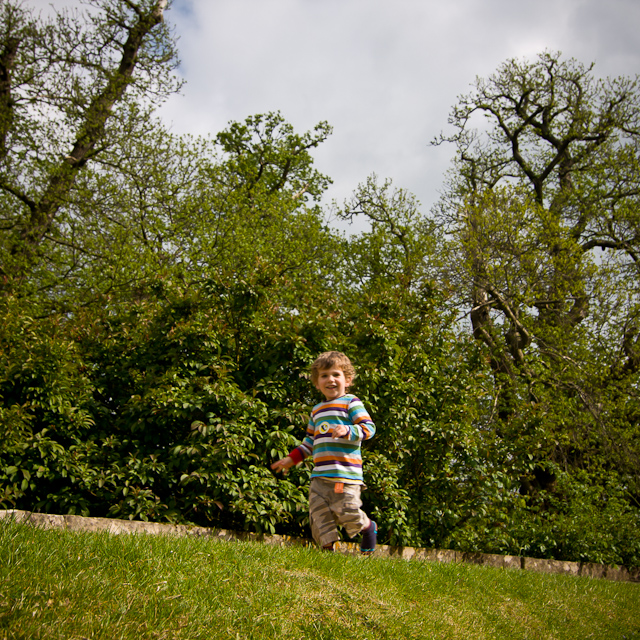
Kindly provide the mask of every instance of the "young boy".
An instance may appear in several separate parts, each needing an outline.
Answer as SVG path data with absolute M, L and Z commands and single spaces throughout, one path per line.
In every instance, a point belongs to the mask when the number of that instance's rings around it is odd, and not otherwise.
M 351 539 L 362 531 L 361 550 L 362 554 L 370 554 L 375 550 L 377 535 L 377 525 L 361 509 L 362 504 L 360 494 L 363 483 L 361 449 L 361 441 L 371 439 L 375 433 L 375 425 L 360 400 L 347 392 L 355 376 L 355 371 L 348 357 L 340 352 L 332 351 L 321 354 L 312 365 L 311 372 L 312 383 L 324 395 L 325 400 L 314 407 L 311 413 L 304 441 L 287 455 L 270 466 L 276 471 L 285 471 L 312 455 L 314 464 L 309 492 L 309 514 L 313 539 L 324 549 L 333 550 L 335 542 L 339 540 L 337 525 L 343 526 Z

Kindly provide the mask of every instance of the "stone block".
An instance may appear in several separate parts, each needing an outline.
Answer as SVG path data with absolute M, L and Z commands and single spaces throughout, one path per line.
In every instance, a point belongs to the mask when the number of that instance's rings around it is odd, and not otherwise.
M 551 559 L 541 559 L 524 557 L 523 562 L 523 569 L 543 573 L 573 575 L 578 576 L 580 573 L 580 563 L 574 562 L 550 560 Z
M 629 580 L 632 582 L 640 583 L 640 567 L 635 567 L 637 568 L 630 569 L 628 570 L 629 576 Z
M 188 537 L 211 537 L 215 534 L 215 529 L 195 526 L 189 525 L 175 525 L 177 533 Z
M 103 518 L 78 516 L 74 515 L 66 515 L 61 517 L 64 519 L 66 529 L 72 531 L 83 532 L 101 532 L 107 530 L 111 521 Z
M 585 577 L 596 578 L 601 579 L 605 577 L 605 571 L 606 567 L 604 565 L 593 563 L 581 563 L 580 566 L 579 575 Z
M 612 566 L 606 566 L 605 568 L 604 577 L 609 580 L 618 581 L 630 581 L 629 571 L 626 567 Z
M 147 532 L 145 525 L 149 523 L 137 521 L 125 520 L 110 520 L 107 527 L 107 531 L 111 534 L 130 534 L 143 533 Z
M 523 562 L 521 556 L 516 556 L 506 555 L 502 557 L 502 567 L 509 569 L 522 569 Z
M 28 524 L 46 529 L 66 529 L 66 524 L 65 517 L 60 515 L 35 513 L 31 513 L 29 517 L 24 521 Z
M 31 517 L 32 513 L 28 511 L 18 510 L 2 510 L 0 513 L 0 520 L 13 521 L 17 523 L 26 523 L 29 519 Z
M 381 554 L 394 558 L 398 558 L 409 561 L 415 558 L 416 554 L 416 549 L 412 547 L 394 547 L 380 546 L 380 550 Z
M 451 550 L 429 549 L 425 549 L 423 559 L 427 561 L 446 563 L 462 562 L 462 555 L 458 552 Z
M 498 568 L 511 569 L 522 569 L 522 559 L 518 556 L 504 556 L 496 554 L 488 554 L 472 552 L 466 552 L 461 554 L 462 558 L 462 562 L 470 563 Z
M 553 561 L 554 573 L 566 575 L 578 576 L 580 571 L 580 563 L 571 561 Z

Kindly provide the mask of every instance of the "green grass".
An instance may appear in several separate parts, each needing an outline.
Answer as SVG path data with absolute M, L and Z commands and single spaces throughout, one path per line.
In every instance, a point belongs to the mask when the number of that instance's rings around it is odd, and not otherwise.
M 280 548 L 257 543 L 225 542 L 205 539 L 42 530 L 10 522 L 0 522 L 0 639 L 179 639 L 387 639 L 571 639 L 640 639 L 640 585 L 465 565 L 412 562 L 385 558 L 363 558 L 296 547 Z

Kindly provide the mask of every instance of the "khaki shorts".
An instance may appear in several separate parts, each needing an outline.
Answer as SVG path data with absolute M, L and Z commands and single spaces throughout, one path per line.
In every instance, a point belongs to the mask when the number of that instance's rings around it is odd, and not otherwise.
M 310 483 L 309 496 L 309 511 L 311 530 L 314 539 L 318 545 L 325 546 L 339 540 L 337 525 L 343 526 L 351 539 L 362 530 L 367 520 L 366 514 L 361 510 L 362 502 L 360 496 L 362 485 L 352 484 L 343 484 L 343 493 L 336 493 L 336 482 L 319 478 L 313 478 Z

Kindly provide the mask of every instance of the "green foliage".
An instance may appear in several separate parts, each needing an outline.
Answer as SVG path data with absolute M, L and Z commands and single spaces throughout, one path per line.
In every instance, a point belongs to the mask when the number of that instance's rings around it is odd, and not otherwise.
M 0 449 L 0 478 L 3 504 L 18 505 L 30 504 L 45 511 L 54 505 L 66 512 L 88 512 L 86 496 L 81 488 L 68 486 L 69 482 L 76 484 L 86 471 L 77 454 L 91 433 L 94 423 L 90 408 L 91 384 L 79 360 L 77 345 L 65 335 L 64 328 L 55 320 L 37 322 L 24 314 L 16 300 L 5 297 L 2 301 L 2 323 L 0 327 L 0 395 L 2 401 L 0 412 L 3 428 L 3 445 Z M 51 500 L 51 494 L 60 492 L 59 496 Z
M 514 494 L 509 497 L 509 503 L 503 511 L 491 514 L 491 519 L 479 518 L 471 521 L 450 536 L 448 546 L 465 550 L 481 547 L 487 552 L 574 561 L 592 562 L 614 565 L 638 566 L 640 548 L 637 533 L 639 521 L 638 511 L 632 507 L 620 484 L 607 479 L 599 485 L 593 482 L 593 477 L 587 473 L 576 474 L 558 473 L 553 490 L 540 491 L 533 500 Z
M 389 286 L 415 291 L 428 284 L 435 274 L 437 248 L 440 235 L 437 224 L 421 215 L 417 198 L 405 190 L 394 188 L 390 179 L 379 184 L 377 175 L 373 174 L 355 190 L 354 194 L 345 204 L 344 209 L 337 212 L 340 218 L 350 221 L 359 216 L 366 218 L 370 228 L 351 242 L 346 256 L 345 277 L 354 282 L 357 287 L 364 290 L 370 288 L 374 293 Z
M 379 523 L 381 542 L 639 564 L 640 453 L 637 260 L 637 86 L 634 82 L 592 83 L 589 70 L 546 53 L 531 65 L 510 62 L 462 102 L 451 117 L 461 161 L 437 218 L 426 218 L 414 196 L 372 175 L 335 214 L 344 219 L 366 217 L 368 230 L 347 238 L 331 230 L 318 203 L 331 179 L 315 170 L 312 153 L 332 132 L 327 122 L 300 134 L 277 113 L 251 116 L 206 140 L 174 136 L 152 117 L 152 105 L 180 84 L 171 74 L 176 61 L 173 40 L 160 19 L 163 4 L 152 0 L 95 0 L 92 15 L 63 13 L 46 25 L 11 0 L 0 0 L 0 60 L 8 79 L 0 88 L 0 500 L 1 506 L 307 535 L 307 463 L 278 479 L 268 467 L 302 439 L 309 410 L 319 399 L 308 378 L 308 366 L 319 353 L 333 348 L 348 353 L 359 371 L 354 388 L 378 425 L 376 437 L 365 444 L 365 507 Z M 505 123 L 478 146 L 467 125 L 477 109 Z
M 513 550 L 529 534 L 536 553 L 582 554 L 572 535 L 589 539 L 590 552 L 600 557 L 607 542 L 586 532 L 609 526 L 599 516 L 612 517 L 620 532 L 635 527 L 640 502 L 638 464 L 640 454 L 636 414 L 638 374 L 637 339 L 638 294 L 637 247 L 638 142 L 640 138 L 640 98 L 638 78 L 595 79 L 592 68 L 547 51 L 531 61 L 509 60 L 487 79 L 478 79 L 472 93 L 462 97 L 449 118 L 456 133 L 440 139 L 456 144 L 456 165 L 437 214 L 448 235 L 442 272 L 462 310 L 469 314 L 473 335 L 481 345 L 494 373 L 495 412 L 487 426 L 493 434 L 514 495 L 504 515 L 494 514 L 502 531 L 509 530 L 515 518 L 525 522 L 518 543 L 503 542 Z M 607 552 L 614 558 L 637 563 L 636 544 L 626 539 L 624 547 L 611 544 Z M 481 133 L 472 129 L 478 113 L 487 117 L 488 125 Z M 485 532 L 493 526 L 489 518 Z

